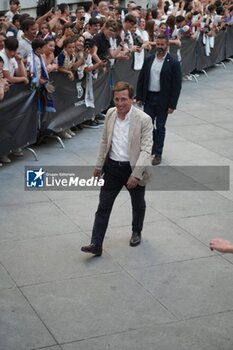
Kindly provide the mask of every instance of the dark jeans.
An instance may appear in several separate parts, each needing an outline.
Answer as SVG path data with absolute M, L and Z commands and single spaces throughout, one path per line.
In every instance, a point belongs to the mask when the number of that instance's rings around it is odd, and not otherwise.
M 163 150 L 164 143 L 166 130 L 165 127 L 166 122 L 167 118 L 167 110 L 162 110 L 162 109 L 158 107 L 158 103 L 159 95 L 157 94 L 152 93 L 148 93 L 145 103 L 144 108 L 144 112 L 148 114 L 152 118 L 153 126 L 154 124 L 153 135 L 153 141 L 152 154 L 157 154 L 161 155 Z
M 107 229 L 110 216 L 114 202 L 117 196 L 121 190 L 123 186 L 126 186 L 127 181 L 132 172 L 130 165 L 119 165 L 115 162 L 109 159 L 104 167 L 104 178 L 105 182 L 103 187 L 101 189 L 99 199 L 99 203 L 95 217 L 92 233 L 91 243 L 93 243 L 99 246 L 102 246 L 105 234 Z M 145 214 L 146 205 L 145 200 L 145 186 L 137 186 L 136 188 L 128 190 L 131 197 L 132 211 L 132 231 L 140 233 L 142 231 L 144 218 Z

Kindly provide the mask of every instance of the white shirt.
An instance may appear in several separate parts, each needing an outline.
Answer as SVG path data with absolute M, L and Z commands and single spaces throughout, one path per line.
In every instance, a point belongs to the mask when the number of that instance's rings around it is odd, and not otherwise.
M 150 72 L 149 86 L 148 90 L 154 92 L 159 92 L 160 90 L 160 75 L 161 71 L 166 55 L 160 61 L 157 57 L 156 55 L 155 58 L 152 64 Z
M 23 36 L 22 36 L 20 40 L 19 41 L 19 45 L 18 50 L 19 54 L 23 59 L 27 59 L 27 58 L 30 54 L 32 51 L 31 43 L 28 39 Z
M 138 28 L 137 27 L 136 34 L 138 35 L 142 38 L 144 42 L 147 41 L 149 41 L 149 35 L 147 31 L 146 30 L 142 30 Z
M 5 14 L 5 17 L 8 19 L 6 20 L 12 22 L 12 20 L 15 14 L 19 14 L 18 10 L 16 13 L 13 13 L 13 12 L 9 10 L 9 12 L 8 10 Z
M 115 122 L 113 131 L 112 138 L 111 148 L 109 154 L 110 159 L 112 159 L 116 161 L 129 161 L 128 146 L 128 136 L 129 132 L 130 116 L 132 110 L 132 106 L 130 110 L 127 114 L 124 120 L 121 119 L 117 117 Z
M 124 43 L 124 48 L 128 49 L 134 44 L 133 39 L 131 32 L 122 30 L 121 34 L 121 38 Z
M 81 35 L 84 36 L 85 39 L 92 39 L 94 37 L 90 32 L 86 31 Z
M 3 59 L 4 63 L 3 68 L 4 71 L 9 71 L 10 76 L 12 77 L 14 76 L 16 71 L 18 68 L 18 64 L 15 58 L 8 58 L 6 54 L 4 49 L 0 51 L 0 55 Z
M 24 33 L 21 29 L 19 29 L 17 35 L 17 39 L 18 41 L 21 40 L 22 36 Z

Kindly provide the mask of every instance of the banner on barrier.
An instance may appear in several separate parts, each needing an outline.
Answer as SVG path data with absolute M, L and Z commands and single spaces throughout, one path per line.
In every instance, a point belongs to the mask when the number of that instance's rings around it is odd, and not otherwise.
M 42 117 L 42 128 L 49 129 L 58 132 L 79 124 L 80 124 L 86 120 L 91 119 L 92 117 L 108 107 L 111 97 L 111 93 L 109 79 L 110 74 L 109 71 L 105 73 L 101 72 L 96 80 L 93 79 L 93 88 L 95 108 L 86 107 L 85 100 L 85 78 L 82 80 L 78 80 L 77 78 L 73 81 L 63 74 L 58 73 L 54 73 L 51 78 L 54 82 L 56 89 L 55 93 L 53 94 L 55 109 L 56 107 L 56 113 L 46 112 Z
M 227 28 L 226 33 L 226 58 L 228 58 L 232 56 L 233 56 L 233 26 L 231 26 Z
M 37 137 L 37 127 L 38 123 L 37 106 L 37 100 L 36 91 L 29 90 L 29 87 L 21 84 L 16 84 L 11 86 L 4 99 L 0 104 L 0 156 L 7 155 L 18 148 L 23 148 L 34 143 Z
M 185 76 L 186 75 L 190 73 L 196 68 L 197 54 L 197 42 L 198 41 L 187 38 L 183 38 L 185 39 L 182 39 L 181 52 L 181 56 L 182 60 L 181 61 L 181 66 L 182 72 Z

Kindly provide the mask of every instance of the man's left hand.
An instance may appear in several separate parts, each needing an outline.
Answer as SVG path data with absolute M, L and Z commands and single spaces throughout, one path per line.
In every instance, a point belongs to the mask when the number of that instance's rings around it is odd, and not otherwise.
M 134 177 L 135 176 L 130 176 L 128 179 L 127 184 L 126 184 L 128 189 L 132 189 L 136 187 L 138 185 L 139 181 L 140 180 Z
M 168 108 L 168 114 L 172 114 L 174 111 L 174 109 L 170 108 Z

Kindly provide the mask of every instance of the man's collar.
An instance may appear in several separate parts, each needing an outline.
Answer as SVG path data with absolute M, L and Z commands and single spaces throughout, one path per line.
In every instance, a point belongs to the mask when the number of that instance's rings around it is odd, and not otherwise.
M 165 55 L 164 54 L 163 58 L 158 58 L 157 53 L 155 55 L 156 58 L 161 61 L 165 60 L 166 56 L 167 58 L 168 50 Z
M 31 44 L 32 41 L 31 41 L 23 35 L 22 34 L 22 39 L 23 39 L 30 44 Z

